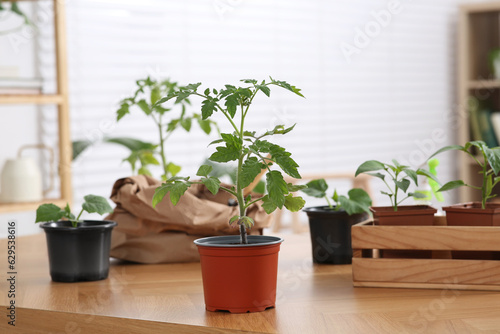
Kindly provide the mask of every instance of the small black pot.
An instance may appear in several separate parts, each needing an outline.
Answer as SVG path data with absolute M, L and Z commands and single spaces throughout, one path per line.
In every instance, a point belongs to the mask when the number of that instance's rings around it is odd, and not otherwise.
M 63 221 L 42 223 L 40 227 L 44 229 L 46 236 L 50 269 L 50 273 L 53 281 L 62 282 L 93 281 L 105 279 L 108 277 L 109 269 L 109 258 L 111 235 L 111 231 L 117 224 L 113 221 L 102 221 L 87 220 L 78 223 L 77 227 L 72 227 L 71 221 Z
M 350 216 L 343 210 L 336 211 L 326 206 L 320 206 L 303 209 L 308 214 L 312 249 L 313 262 L 321 264 L 351 264 L 353 255 L 351 243 L 351 226 L 365 220 L 369 217 L 368 213 L 354 214 Z

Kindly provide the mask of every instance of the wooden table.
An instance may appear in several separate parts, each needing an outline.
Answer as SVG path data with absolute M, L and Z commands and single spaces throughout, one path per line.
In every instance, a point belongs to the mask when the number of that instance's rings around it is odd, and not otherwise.
M 7 324 L 8 297 L 6 240 L 0 240 L 1 268 L 0 333 L 107 333 L 240 333 L 245 332 L 280 333 L 500 333 L 500 293 L 479 291 L 429 290 L 370 288 L 352 288 L 351 266 L 314 265 L 311 260 L 309 234 L 285 235 L 280 256 L 277 307 L 260 313 L 242 314 L 216 313 L 205 311 L 199 263 L 160 265 L 147 265 L 112 263 L 109 279 L 103 281 L 79 283 L 55 283 L 50 280 L 44 235 L 17 238 L 16 328 Z

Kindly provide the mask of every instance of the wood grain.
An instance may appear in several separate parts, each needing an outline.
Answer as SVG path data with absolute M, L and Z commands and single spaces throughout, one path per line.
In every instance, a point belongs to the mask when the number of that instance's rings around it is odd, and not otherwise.
M 17 287 L 16 295 L 17 327 L 7 327 L 6 308 L 8 304 L 6 274 L 6 240 L 0 240 L 0 333 L 7 333 L 167 333 L 236 333 L 240 331 L 263 333 L 329 333 L 454 333 L 458 330 L 467 333 L 478 333 L 500 327 L 498 313 L 500 302 L 499 293 L 479 291 L 432 290 L 375 288 L 353 288 L 351 265 L 317 265 L 312 263 L 309 235 L 281 235 L 285 240 L 281 247 L 278 278 L 277 307 L 268 311 L 248 314 L 235 314 L 207 312 L 204 308 L 203 290 L 199 263 L 144 265 L 112 261 L 110 275 L 107 280 L 66 284 L 50 282 L 44 234 L 18 238 Z

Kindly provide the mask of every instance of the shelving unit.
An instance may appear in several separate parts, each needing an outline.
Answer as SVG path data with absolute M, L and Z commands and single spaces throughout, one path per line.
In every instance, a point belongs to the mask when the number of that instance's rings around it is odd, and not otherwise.
M 0 104 L 52 104 L 57 105 L 59 140 L 59 158 L 58 173 L 60 181 L 60 199 L 45 199 L 39 202 L 21 203 L 0 203 L 0 213 L 35 210 L 41 204 L 48 202 L 63 206 L 68 202 L 72 202 L 71 167 L 71 163 L 72 149 L 70 135 L 68 92 L 67 63 L 66 48 L 66 35 L 65 28 L 66 24 L 65 11 L 65 0 L 52 0 L 53 4 L 54 18 L 55 44 L 57 91 L 55 94 L 46 95 L 42 94 L 38 95 L 0 95 Z
M 457 118 L 455 124 L 458 128 L 457 143 L 463 144 L 472 139 L 469 115 L 468 101 L 471 96 L 475 96 L 478 100 L 492 105 L 495 111 L 500 111 L 500 80 L 494 78 L 489 65 L 489 52 L 496 48 L 500 48 L 500 1 L 484 3 L 462 5 L 460 9 L 458 43 L 459 41 L 458 56 L 458 95 Z M 457 155 L 460 173 L 459 177 L 467 183 L 477 185 L 481 182 L 478 168 L 473 160 L 465 154 Z M 468 187 L 460 187 L 460 202 L 476 201 L 480 199 L 481 194 L 477 191 Z M 500 194 L 500 188 L 496 192 Z

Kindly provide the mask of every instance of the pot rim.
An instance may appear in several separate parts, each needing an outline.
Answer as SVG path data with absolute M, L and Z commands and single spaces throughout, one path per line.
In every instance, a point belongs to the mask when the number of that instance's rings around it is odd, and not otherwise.
M 247 237 L 250 244 L 239 244 L 240 239 L 240 235 L 232 235 L 228 236 L 216 236 L 200 238 L 193 241 L 197 246 L 206 247 L 213 247 L 236 248 L 242 248 L 253 247 L 266 246 L 278 244 L 282 243 L 284 240 L 283 238 L 274 236 L 254 235 L 248 235 Z
M 342 208 L 337 211 L 336 209 L 335 211 L 336 206 L 333 206 L 333 208 L 331 208 L 327 205 L 323 205 L 325 206 L 318 206 L 303 208 L 305 209 L 301 210 L 307 213 L 330 213 L 335 214 L 346 213 L 346 211 Z
M 111 229 L 118 225 L 115 221 L 107 220 L 83 220 L 77 223 L 77 228 L 67 224 L 72 224 L 66 220 L 61 220 L 56 222 L 42 222 L 39 226 L 46 231 L 80 231 Z M 81 225 L 81 223 L 92 223 L 92 225 Z

